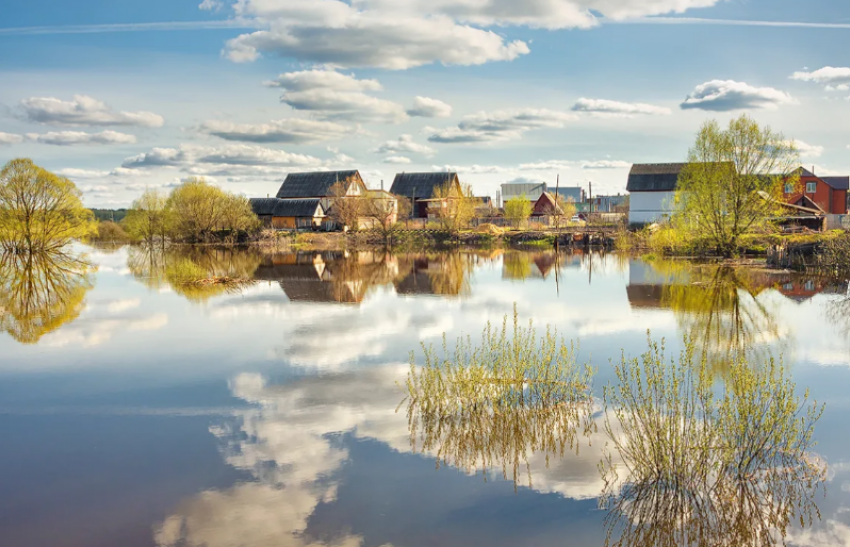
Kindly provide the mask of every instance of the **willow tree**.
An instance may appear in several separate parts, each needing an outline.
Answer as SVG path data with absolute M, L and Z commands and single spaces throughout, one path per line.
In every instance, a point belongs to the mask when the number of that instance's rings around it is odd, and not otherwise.
M 436 213 L 443 228 L 455 232 L 468 227 L 476 215 L 476 210 L 479 205 L 479 200 L 474 197 L 471 186 L 467 185 L 462 187 L 451 180 L 447 180 L 444 184 L 435 188 L 433 194 L 433 198 L 437 207 Z
M 173 221 L 172 211 L 167 208 L 167 196 L 155 189 L 147 189 L 142 196 L 133 202 L 131 207 L 122 223 L 129 234 L 151 245 L 157 239 L 164 243 L 172 229 Z
M 235 231 L 251 230 L 259 226 L 259 220 L 253 212 L 247 199 L 230 193 L 207 183 L 204 178 L 192 177 L 172 192 L 167 201 L 166 207 L 171 215 L 172 235 L 177 238 L 195 242 L 203 240 L 213 231 L 224 229 Z
M 505 218 L 510 222 L 512 226 L 516 227 L 528 220 L 531 215 L 533 208 L 531 201 L 530 202 L 524 194 L 520 196 L 506 201 L 504 208 L 505 210 Z
M 29 159 L 16 159 L 7 163 L 0 172 L 0 243 L 5 251 L 26 252 L 47 252 L 59 249 L 74 239 L 96 234 L 97 228 L 93 213 L 82 205 L 80 192 L 72 181 L 54 174 L 36 165 Z
M 771 230 L 771 218 L 781 211 L 784 184 L 796 185 L 800 180 L 796 171 L 800 158 L 793 142 L 766 126 L 762 127 L 750 117 L 744 115 L 731 121 L 725 130 L 714 120 L 706 122 L 700 130 L 688 156 L 688 163 L 679 176 L 678 187 L 674 200 L 674 225 L 679 229 L 715 248 L 717 252 L 728 258 L 737 252 L 740 238 L 758 228 L 764 230 Z

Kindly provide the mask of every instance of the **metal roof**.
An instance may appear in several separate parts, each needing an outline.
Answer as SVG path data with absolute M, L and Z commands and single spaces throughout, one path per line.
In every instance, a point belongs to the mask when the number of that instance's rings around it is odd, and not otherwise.
M 632 192 L 671 191 L 675 191 L 680 173 L 687 164 L 685 163 L 667 163 L 663 164 L 634 164 L 631 169 L 628 180 L 627 187 L 627 191 Z
M 450 181 L 454 181 L 459 182 L 458 176 L 456 172 L 431 172 L 429 173 L 401 173 L 396 175 L 390 191 L 393 194 L 406 197 L 425 198 L 433 198 L 435 189 Z
M 347 180 L 355 180 L 363 182 L 358 170 L 349 170 L 347 171 L 336 171 L 292 173 L 287 176 L 277 194 L 277 198 L 304 198 L 331 197 L 331 187 L 338 182 L 343 182 Z
M 838 190 L 846 190 L 850 189 L 850 176 L 831 176 L 827 177 L 819 177 L 832 188 Z
M 267 198 L 254 198 L 250 200 L 252 209 L 256 215 L 261 216 L 286 217 L 315 217 L 318 208 L 320 216 L 324 213 L 318 198 L 312 199 L 289 199 Z

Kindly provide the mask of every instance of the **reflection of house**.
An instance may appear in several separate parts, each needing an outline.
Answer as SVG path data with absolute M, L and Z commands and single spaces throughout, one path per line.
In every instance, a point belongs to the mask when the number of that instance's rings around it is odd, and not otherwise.
M 797 172 L 800 176 L 799 185 L 786 184 L 784 188 L 784 198 L 787 203 L 798 205 L 813 209 L 812 205 L 828 214 L 848 214 L 848 189 L 850 189 L 850 177 L 846 176 L 819 177 L 805 168 L 800 168 Z
M 253 212 L 258 216 L 265 226 L 280 229 L 307 229 L 320 227 L 322 222 L 326 215 L 319 199 L 297 199 L 255 198 L 250 200 Z
M 450 195 L 460 195 L 462 191 L 457 173 L 447 172 L 438 172 L 434 173 L 402 173 L 396 175 L 391 190 L 392 194 L 409 199 L 411 204 L 411 218 L 427 218 L 433 215 L 432 211 L 436 208 L 445 206 L 445 200 L 439 201 L 434 201 L 439 189 L 447 184 L 451 185 Z
M 428 295 L 457 296 L 463 293 L 467 288 L 467 278 L 469 265 L 467 256 L 456 254 L 450 255 L 438 255 L 431 257 L 424 255 L 399 256 L 399 272 L 403 272 L 400 278 L 394 281 L 396 292 L 401 295 Z
M 682 163 L 668 163 L 664 164 L 636 164 L 632 166 L 628 179 L 627 190 L 630 194 L 629 224 L 634 225 L 643 225 L 663 221 L 669 218 L 673 209 L 673 201 L 679 176 L 686 164 Z

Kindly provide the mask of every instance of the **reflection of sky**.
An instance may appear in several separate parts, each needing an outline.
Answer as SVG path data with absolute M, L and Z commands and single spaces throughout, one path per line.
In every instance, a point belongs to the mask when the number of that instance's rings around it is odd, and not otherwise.
M 672 355 L 682 333 L 672 311 L 662 307 L 632 307 L 625 291 L 631 275 L 628 263 L 596 257 L 593 262 L 570 260 L 556 275 L 534 276 L 523 282 L 504 279 L 501 258 L 474 266 L 469 293 L 459 298 L 397 294 L 391 283 L 374 288 L 360 305 L 290 301 L 277 282 L 268 280 L 235 294 L 224 294 L 199 305 L 167 290 L 151 291 L 135 280 L 126 268 L 126 252 L 89 251 L 90 258 L 98 264 L 97 283 L 78 319 L 43 337 L 36 347 L 18 344 L 7 335 L 0 336 L 0 421 L 21 454 L 36 453 L 46 468 L 66 454 L 47 448 L 60 423 L 88 442 L 69 442 L 75 452 L 56 498 L 72 500 L 98 479 L 98 467 L 81 464 L 104 443 L 124 443 L 108 455 L 136 453 L 159 463 L 149 471 L 166 484 L 177 468 L 170 466 L 167 452 L 150 455 L 161 440 L 145 423 L 156 420 L 182 432 L 198 454 L 200 437 L 220 464 L 243 479 L 226 479 L 211 463 L 178 495 L 144 513 L 146 541 L 175 546 L 183 538 L 191 545 L 396 545 L 428 544 L 414 539 L 416 529 L 438 544 L 523 543 L 523 533 L 540 536 L 540 544 L 562 544 L 563 534 L 596 545 L 602 530 L 592 497 L 599 488 L 594 459 L 599 442 L 580 456 L 547 467 L 532 456 L 533 488 L 514 493 L 513 484 L 487 482 L 450 468 L 436 472 L 427 456 L 411 454 L 404 413 L 394 410 L 401 399 L 396 379 L 403 376 L 410 352 L 422 343 L 439 345 L 442 332 L 477 336 L 487 321 L 499 323 L 516 302 L 521 320 L 533 319 L 542 330 L 547 323 L 568 339 L 580 340 L 579 360 L 590 360 L 599 368 L 595 389 L 613 378 L 607 361 L 620 358 L 621 349 L 633 357 L 644 351 L 647 330 L 666 338 Z M 827 303 L 839 297 L 822 294 L 798 303 L 770 289 L 756 297 L 771 304 L 784 339 L 790 341 L 796 383 L 812 388 L 812 396 L 827 403 L 816 450 L 830 461 L 833 477 L 822 505 L 825 524 L 809 532 L 792 536 L 801 546 L 847 543 L 850 522 L 850 452 L 843 430 L 850 415 L 845 386 L 850 384 L 850 346 L 842 325 L 826 315 Z M 31 480 L 34 493 L 58 476 L 42 476 L 35 463 L 21 464 L 16 481 Z M 31 494 L 31 520 L 51 526 L 47 500 Z M 103 520 L 83 504 L 75 518 L 89 521 L 95 531 Z M 21 505 L 0 493 L 5 509 L 20 510 Z M 498 523 L 514 514 L 516 534 Z M 173 434 L 171 450 L 181 452 L 181 434 Z M 135 510 L 125 496 L 115 497 L 130 514 Z M 0 466 L 0 484 L 12 470 Z M 96 490 L 106 497 L 118 495 L 108 489 Z M 125 435 L 113 435 L 113 426 L 125 429 Z M 125 487 L 143 488 L 132 480 Z

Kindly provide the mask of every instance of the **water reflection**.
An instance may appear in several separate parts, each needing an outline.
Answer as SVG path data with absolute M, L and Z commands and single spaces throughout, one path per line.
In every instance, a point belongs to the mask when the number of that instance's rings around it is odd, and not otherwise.
M 85 260 L 61 251 L 45 252 L 5 253 L 0 256 L 0 328 L 20 343 L 35 344 L 45 335 L 76 319 L 85 308 L 85 296 L 94 286 L 92 275 L 95 268 Z
M 823 406 L 796 397 L 795 388 L 784 368 L 774 362 L 759 364 L 736 360 L 721 388 L 716 387 L 707 369 L 707 361 L 697 358 L 692 344 L 672 363 L 666 359 L 663 347 L 650 343 L 650 350 L 639 359 L 622 361 L 617 367 L 617 382 L 605 390 L 606 415 L 605 424 L 611 447 L 599 468 L 607 484 L 600 505 L 609 509 L 606 545 L 639 546 L 781 545 L 796 518 L 804 528 L 821 518 L 815 499 L 827 477 L 825 463 L 811 451 L 815 425 L 823 413 Z

